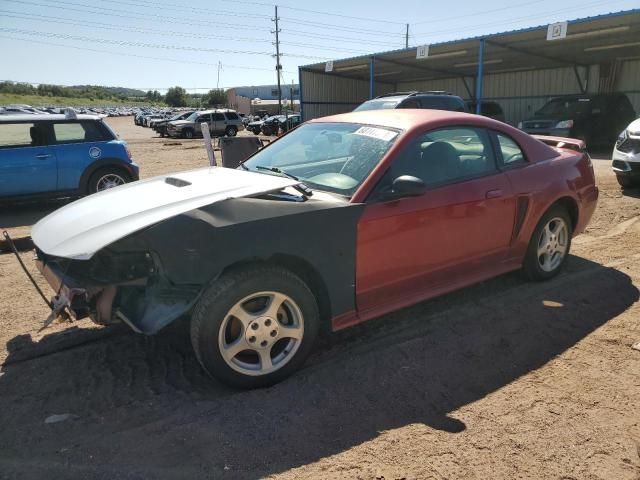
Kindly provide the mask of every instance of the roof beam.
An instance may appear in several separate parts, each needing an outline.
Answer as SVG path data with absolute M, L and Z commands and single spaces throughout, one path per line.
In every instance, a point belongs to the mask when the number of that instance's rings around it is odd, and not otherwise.
M 518 53 L 530 56 L 536 57 L 563 64 L 568 65 L 574 65 L 579 66 L 586 67 L 586 65 L 569 60 L 559 57 L 542 54 L 530 51 L 530 50 L 503 44 L 495 41 L 486 39 L 486 43 L 491 45 Z
M 411 64 L 394 60 L 387 59 L 382 57 L 376 56 L 376 62 L 388 63 L 394 65 L 405 67 L 424 72 L 431 72 L 443 74 L 452 77 L 459 77 L 464 76 L 459 72 L 455 72 L 448 70 L 437 69 L 429 67 L 416 66 Z
M 314 70 L 313 69 L 300 67 L 300 72 L 308 72 L 316 74 L 341 78 L 353 80 L 368 82 L 369 81 L 368 77 L 364 78 L 352 77 L 342 74 L 331 72 L 326 72 Z M 384 81 L 376 79 L 376 83 L 386 84 L 391 85 L 395 84 L 392 82 Z M 376 61 L 379 60 L 376 56 Z

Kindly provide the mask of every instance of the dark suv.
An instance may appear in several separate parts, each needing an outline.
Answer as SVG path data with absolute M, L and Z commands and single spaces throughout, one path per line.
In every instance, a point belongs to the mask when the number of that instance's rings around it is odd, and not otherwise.
M 395 92 L 382 95 L 370 100 L 366 101 L 357 107 L 354 111 L 358 111 L 401 108 L 432 109 L 465 112 L 467 111 L 464 101 L 460 97 L 444 91 L 427 91 L 423 92 L 415 91 L 409 92 Z
M 577 138 L 584 140 L 588 146 L 597 145 L 601 146 L 613 144 L 619 134 L 635 117 L 635 112 L 627 96 L 621 92 L 612 94 L 576 95 L 551 98 L 548 102 L 530 118 L 519 123 L 518 127 L 528 133 Z

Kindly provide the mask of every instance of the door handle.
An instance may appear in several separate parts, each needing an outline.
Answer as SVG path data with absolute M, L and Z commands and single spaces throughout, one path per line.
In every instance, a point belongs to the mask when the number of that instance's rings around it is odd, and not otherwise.
M 495 190 L 491 190 L 486 192 L 485 198 L 488 199 L 498 198 L 502 196 L 503 194 L 502 190 L 497 189 Z
M 49 154 L 39 154 L 35 156 L 35 158 L 40 159 L 46 159 L 52 156 Z

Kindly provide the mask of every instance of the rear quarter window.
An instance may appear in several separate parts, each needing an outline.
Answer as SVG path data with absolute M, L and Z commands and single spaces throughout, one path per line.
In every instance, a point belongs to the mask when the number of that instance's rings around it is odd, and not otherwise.
M 62 122 L 53 124 L 53 128 L 56 144 L 77 143 L 103 141 L 112 139 L 102 127 L 96 122 Z

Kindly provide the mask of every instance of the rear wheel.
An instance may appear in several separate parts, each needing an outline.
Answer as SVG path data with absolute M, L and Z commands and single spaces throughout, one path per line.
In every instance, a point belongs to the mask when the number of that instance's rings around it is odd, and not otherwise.
M 128 174 L 126 174 L 123 170 L 113 167 L 106 167 L 100 169 L 93 173 L 89 179 L 86 190 L 90 194 L 116 187 L 127 183 L 131 180 Z
M 310 352 L 318 332 L 319 316 L 315 298 L 305 283 L 290 271 L 276 266 L 259 266 L 241 269 L 224 275 L 207 289 L 194 309 L 191 322 L 191 339 L 197 357 L 204 369 L 212 376 L 235 387 L 244 388 L 264 387 L 281 381 L 300 367 Z
M 184 138 L 188 139 L 192 139 L 194 137 L 194 133 L 192 129 L 185 129 L 183 132 L 183 134 Z
M 544 214 L 536 227 L 530 241 L 525 258 L 523 268 L 529 279 L 540 281 L 551 279 L 559 273 L 565 262 L 570 251 L 572 231 L 572 222 L 566 210 L 560 206 L 554 206 Z

